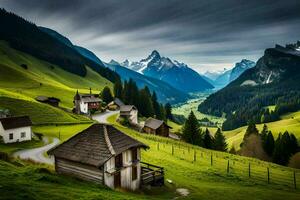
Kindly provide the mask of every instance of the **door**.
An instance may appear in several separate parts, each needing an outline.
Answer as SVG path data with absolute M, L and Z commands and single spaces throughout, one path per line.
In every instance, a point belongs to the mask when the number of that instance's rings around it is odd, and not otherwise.
M 121 172 L 119 171 L 115 173 L 114 178 L 114 188 L 120 188 L 121 186 Z

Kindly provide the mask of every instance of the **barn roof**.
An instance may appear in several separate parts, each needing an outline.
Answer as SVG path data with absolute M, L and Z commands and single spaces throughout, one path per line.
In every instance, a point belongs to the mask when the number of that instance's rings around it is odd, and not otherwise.
M 125 105 L 119 98 L 115 98 L 114 101 L 114 103 L 120 107 Z
M 41 96 L 37 96 L 35 99 L 40 102 L 60 102 L 60 99 L 53 97 Z
M 148 118 L 145 122 L 144 126 L 147 127 L 152 128 L 150 129 L 155 129 L 159 128 L 162 124 L 164 124 L 170 128 L 171 128 L 171 127 L 167 125 L 164 121 L 153 118 Z
M 22 116 L 18 117 L 14 117 L 0 118 L 0 121 L 5 131 L 11 129 L 24 127 L 31 126 L 32 124 L 31 120 L 30 120 L 29 116 Z
M 129 112 L 133 109 L 138 109 L 133 105 L 123 105 L 121 106 L 120 107 L 120 112 Z
M 103 164 L 113 156 L 134 147 L 141 147 L 148 148 L 148 146 L 132 138 L 118 130 L 111 125 L 99 124 L 94 124 L 88 128 L 72 137 L 72 138 L 51 150 L 48 153 L 57 157 L 98 167 L 102 166 Z

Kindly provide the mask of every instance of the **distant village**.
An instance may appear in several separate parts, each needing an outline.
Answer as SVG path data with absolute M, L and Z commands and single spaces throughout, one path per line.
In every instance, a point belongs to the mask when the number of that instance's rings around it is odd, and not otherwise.
M 77 134 L 66 141 L 48 151 L 49 155 L 54 157 L 54 162 L 56 173 L 70 175 L 85 180 L 106 185 L 111 188 L 122 188 L 130 190 L 136 190 L 143 186 L 159 186 L 164 185 L 164 170 L 162 167 L 142 162 L 141 153 L 141 149 L 146 149 L 150 147 L 134 139 L 110 125 L 105 123 L 95 123 L 88 128 Z M 76 92 L 73 99 L 74 107 L 72 112 L 90 117 L 97 112 L 99 114 L 111 111 L 119 113 L 118 122 L 133 129 L 138 131 L 142 134 L 152 134 L 165 137 L 169 137 L 171 128 L 165 121 L 150 117 L 143 122 L 139 122 L 139 114 L 136 105 L 126 105 L 117 97 L 103 107 L 103 101 L 98 94 L 93 94 L 90 88 L 90 93 L 86 94 Z M 32 122 L 29 116 L 12 116 L 7 109 L 0 111 L 0 130 L 1 142 L 5 144 L 12 143 L 17 143 L 32 140 L 34 134 L 32 130 Z M 59 107 L 60 100 L 54 97 L 38 96 L 35 100 L 55 107 Z

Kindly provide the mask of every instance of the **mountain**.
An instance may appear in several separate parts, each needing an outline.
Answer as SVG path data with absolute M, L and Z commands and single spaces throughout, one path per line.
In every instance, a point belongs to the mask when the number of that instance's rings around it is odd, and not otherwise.
M 257 123 L 262 123 L 278 119 L 278 116 L 287 112 L 291 112 L 300 109 L 300 54 L 299 47 L 293 48 L 276 45 L 275 48 L 266 49 L 263 56 L 258 60 L 256 66 L 247 70 L 224 88 L 211 95 L 201 104 L 199 106 L 198 110 L 204 113 L 221 116 L 225 113 L 227 118 L 223 125 L 223 129 L 227 130 L 239 127 L 247 124 L 248 121 L 251 120 Z M 274 112 L 269 111 L 266 107 L 272 105 L 276 105 Z
M 44 28 L 39 28 L 34 24 L 12 13 L 10 13 L 3 9 L 0 9 L 0 23 L 2 27 L 6 27 L 0 29 L 0 39 L 8 42 L 11 47 L 17 50 L 24 52 L 42 60 L 49 62 L 58 66 L 67 71 L 78 75 L 83 77 L 86 76 L 87 70 L 86 66 L 88 66 L 101 75 L 111 81 L 113 81 L 118 78 L 118 75 L 103 66 L 98 64 L 91 60 L 86 58 L 80 54 L 77 50 L 72 47 L 67 39 L 63 37 L 57 38 L 58 32 L 53 32 L 49 34 L 50 31 Z
M 241 62 L 236 63 L 234 68 L 231 71 L 229 79 L 229 82 L 231 82 L 239 77 L 242 73 L 248 69 L 249 69 L 255 66 L 256 63 L 252 61 L 246 59 L 242 59 L 244 60 L 241 60 Z
M 73 48 L 73 45 L 71 41 L 66 37 L 62 35 L 56 31 L 46 27 L 39 26 L 38 28 L 42 31 L 55 38 L 64 44 L 72 48 Z
M 225 73 L 227 71 L 228 71 L 225 67 L 223 70 L 219 71 L 206 71 L 203 75 L 208 78 L 214 81 L 215 80 L 221 75 Z
M 235 65 L 232 69 L 228 70 L 224 68 L 224 70 L 222 71 L 214 72 L 210 72 L 208 71 L 204 73 L 204 76 L 211 77 L 212 82 L 211 83 L 216 89 L 220 89 L 224 87 L 231 82 L 240 76 L 246 70 L 255 66 L 255 62 L 246 59 L 242 59 L 241 61 L 235 64 Z
M 185 64 L 179 62 L 175 60 L 172 60 L 166 57 L 161 57 L 158 51 L 154 50 L 146 59 L 143 59 L 138 62 L 130 62 L 127 60 L 120 64 L 128 68 L 145 75 L 151 77 L 161 80 L 167 83 L 177 89 L 187 93 L 191 92 L 195 92 L 202 91 L 213 88 L 213 86 L 208 82 L 199 74 L 190 68 Z
M 73 45 L 71 41 L 59 33 L 49 28 L 39 27 L 39 28 L 53 37 L 74 49 L 84 57 L 100 65 L 108 68 L 113 71 L 117 72 L 121 77 L 122 80 L 126 80 L 133 79 L 137 84 L 139 88 L 144 88 L 142 87 L 148 86 L 151 91 L 155 91 L 157 94 L 159 102 L 165 103 L 169 102 L 172 103 L 176 103 L 186 101 L 189 97 L 189 95 L 172 87 L 168 84 L 164 82 L 150 77 L 144 76 L 144 75 L 131 70 L 121 66 L 118 62 L 113 60 L 108 63 L 104 63 L 91 51 L 85 48 L 79 46 Z
M 168 103 L 166 102 L 175 103 L 182 102 L 186 101 L 189 97 L 189 95 L 179 90 L 160 80 L 150 77 L 144 75 L 132 70 L 122 66 L 116 61 L 112 60 L 108 63 L 104 63 L 107 67 L 114 71 L 118 73 L 123 81 L 127 80 L 132 79 L 136 82 L 138 87 L 142 88 L 146 86 L 152 91 L 155 91 L 157 95 L 159 101 L 163 103 Z

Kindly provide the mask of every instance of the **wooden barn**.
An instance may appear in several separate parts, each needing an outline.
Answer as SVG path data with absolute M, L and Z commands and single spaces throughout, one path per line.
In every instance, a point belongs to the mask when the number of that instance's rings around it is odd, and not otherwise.
M 121 106 L 122 106 L 126 105 L 118 98 L 116 98 L 111 102 L 110 102 L 107 106 L 109 110 L 119 110 Z
M 99 184 L 103 184 L 111 188 L 122 188 L 130 190 L 138 190 L 143 183 L 147 183 L 159 180 L 163 184 L 163 169 L 156 170 L 150 169 L 151 164 L 143 164 L 140 162 L 141 158 L 141 148 L 148 148 L 148 146 L 130 137 L 116 129 L 111 125 L 99 124 L 95 124 L 74 136 L 67 141 L 56 147 L 48 152 L 49 155 L 53 155 L 55 159 L 55 169 L 57 173 L 70 175 L 85 180 L 94 182 Z M 143 167 L 140 165 L 150 165 L 147 167 Z
M 39 96 L 38 95 L 35 99 L 40 102 L 43 103 L 45 103 L 55 107 L 58 107 L 60 102 L 60 99 L 53 97 Z
M 148 118 L 145 122 L 143 129 L 144 132 L 151 134 L 159 135 L 161 136 L 168 137 L 169 135 L 169 130 L 171 127 L 167 125 L 164 121 L 153 118 Z
M 133 105 L 122 105 L 120 108 L 120 116 L 118 117 L 123 118 L 127 118 L 129 122 L 129 123 L 134 125 L 138 124 L 138 109 Z

